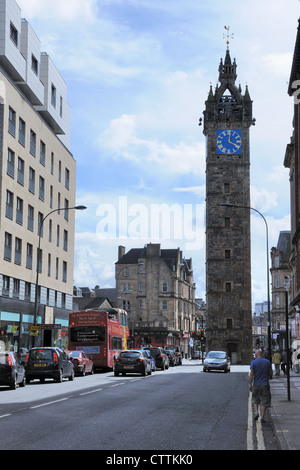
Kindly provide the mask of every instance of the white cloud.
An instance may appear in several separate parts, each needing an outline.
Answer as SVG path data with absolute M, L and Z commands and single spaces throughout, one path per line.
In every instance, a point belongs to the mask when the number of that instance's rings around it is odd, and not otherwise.
M 24 0 L 16 0 L 22 11 L 22 17 L 45 19 L 51 18 L 52 20 L 56 19 L 71 22 L 75 20 L 83 20 L 94 21 L 96 10 L 97 0 Z

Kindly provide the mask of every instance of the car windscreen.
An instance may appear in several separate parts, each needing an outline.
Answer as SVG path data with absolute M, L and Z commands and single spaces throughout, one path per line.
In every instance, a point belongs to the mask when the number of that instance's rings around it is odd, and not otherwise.
M 69 351 L 69 356 L 75 358 L 76 358 L 80 357 L 80 353 L 77 351 L 71 351 L 70 353 Z
M 30 351 L 29 359 L 32 360 L 52 360 L 52 350 L 39 349 L 35 349 Z
M 226 359 L 226 353 L 224 352 L 209 352 L 207 356 L 207 358 L 213 358 L 222 359 Z
M 152 349 L 147 349 L 153 357 L 154 356 L 161 354 L 159 353 L 161 353 L 160 349 L 156 348 L 150 348 Z
M 140 353 L 138 352 L 121 352 L 119 355 L 120 358 L 135 358 L 140 357 Z

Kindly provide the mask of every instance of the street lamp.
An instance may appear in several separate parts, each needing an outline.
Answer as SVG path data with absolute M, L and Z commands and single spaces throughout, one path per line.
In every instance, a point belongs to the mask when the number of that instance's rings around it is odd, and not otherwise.
M 38 287 L 39 277 L 40 255 L 40 251 L 41 237 L 43 225 L 46 218 L 53 213 L 62 210 L 84 210 L 88 207 L 81 205 L 79 205 L 74 207 L 70 207 L 58 208 L 51 211 L 42 219 L 39 225 L 39 234 L 38 232 L 39 239 L 37 257 L 36 275 L 35 292 L 35 296 L 34 317 L 34 323 L 35 327 L 37 325 L 38 297 Z
M 222 203 L 219 205 L 225 207 L 238 208 L 249 209 L 254 211 L 258 213 L 263 219 L 265 223 L 266 231 L 266 241 L 267 263 L 267 291 L 268 313 L 268 341 L 269 357 L 271 361 L 272 356 L 271 355 L 272 348 L 271 337 L 271 325 L 270 304 L 270 291 L 269 270 L 269 251 L 268 230 L 268 225 L 266 220 L 262 213 L 258 211 L 258 210 L 254 208 L 249 206 L 237 205 L 229 203 Z

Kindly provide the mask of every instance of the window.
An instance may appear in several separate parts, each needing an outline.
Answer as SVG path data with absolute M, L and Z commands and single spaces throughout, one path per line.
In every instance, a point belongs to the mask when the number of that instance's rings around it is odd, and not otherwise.
M 143 290 L 143 285 L 140 281 L 139 286 L 139 292 L 142 292 Z
M 31 269 L 32 269 L 32 260 L 33 248 L 32 244 L 28 243 L 27 242 L 26 259 L 26 268 Z
M 229 194 L 230 192 L 230 183 L 224 183 L 224 194 Z
M 52 240 L 52 221 L 50 218 L 49 223 L 49 241 L 51 244 Z
M 231 224 L 230 223 L 230 218 L 226 217 L 225 218 L 225 227 L 228 228 L 229 228 Z
M 54 154 L 55 153 L 51 152 L 51 156 L 50 171 L 52 175 L 54 172 Z
M 54 186 L 50 185 L 50 208 L 53 208 L 53 187 Z
M 45 186 L 45 182 L 44 178 L 40 176 L 39 179 L 39 199 L 43 201 L 44 201 Z
M 10 23 L 10 38 L 13 42 L 16 45 L 14 46 L 18 46 L 18 32 L 17 30 L 13 24 L 14 23 Z
M 18 158 L 18 168 L 17 179 L 18 183 L 24 186 L 24 160 L 19 157 Z
M 34 72 L 37 76 L 38 74 L 38 61 L 34 55 L 32 53 L 31 62 L 31 68 Z
M 41 237 L 43 237 L 43 215 L 40 211 L 38 214 L 38 235 Z
M 4 275 L 3 278 L 3 287 L 2 294 L 6 296 L 10 295 L 9 294 L 10 286 L 10 277 Z
M 46 148 L 46 147 L 45 143 L 42 141 L 40 141 L 40 162 L 44 167 L 45 165 Z
M 7 174 L 13 178 L 14 178 L 15 159 L 15 154 L 12 150 L 8 148 L 7 166 Z
M 279 256 L 275 256 L 274 263 L 275 268 L 279 268 L 280 261 Z
M 167 282 L 163 282 L 162 285 L 162 292 L 168 292 L 168 283 Z
M 65 261 L 63 261 L 63 276 L 62 280 L 63 282 L 67 282 L 67 262 Z
M 279 275 L 275 275 L 275 288 L 279 288 L 280 286 Z
M 56 88 L 52 83 L 51 85 L 51 103 L 54 108 L 56 108 Z
M 51 255 L 49 252 L 48 257 L 48 277 L 52 276 L 51 275 Z
M 231 258 L 231 250 L 229 249 L 225 249 L 225 259 L 228 260 Z
M 18 139 L 20 144 L 24 146 L 25 148 L 25 137 L 26 125 L 24 120 L 20 118 L 19 119 L 19 137 Z
M 141 299 L 139 299 L 138 306 L 139 309 L 142 309 L 143 307 L 143 300 Z
M 228 329 L 232 329 L 233 325 L 232 318 L 227 318 L 226 322 L 227 328 Z
M 61 161 L 59 161 L 58 176 L 58 181 L 61 182 L 61 175 L 62 165 Z
M 9 108 L 9 124 L 8 129 L 9 133 L 15 137 L 16 131 L 16 113 L 10 106 Z
M 226 292 L 230 292 L 232 291 L 232 287 L 231 282 L 226 282 L 225 285 L 225 290 Z
M 41 249 L 37 248 L 37 269 L 39 273 L 42 273 L 42 263 L 43 251 Z
M 36 135 L 34 131 L 32 130 L 30 130 L 30 152 L 35 158 L 36 156 Z
M 57 225 L 57 230 L 56 243 L 57 247 L 59 247 L 60 241 L 60 227 L 61 226 Z
M 22 246 L 22 240 L 20 238 L 16 237 L 15 240 L 15 261 L 14 259 L 15 264 L 21 265 Z
M 66 251 L 68 251 L 68 231 L 66 230 L 64 230 L 63 248 Z
M 64 208 L 65 206 L 66 210 L 64 212 L 64 216 L 65 220 L 68 220 L 69 218 L 69 212 L 68 208 L 69 206 L 69 202 L 66 198 L 65 200 Z
M 28 211 L 27 228 L 31 231 L 35 230 L 34 229 L 34 208 L 30 205 L 28 205 Z
M 69 173 L 69 171 L 66 167 L 65 172 L 65 188 L 68 189 L 69 189 L 70 171 Z
M 31 296 L 31 283 L 29 282 L 25 282 L 25 300 L 29 300 L 30 302 Z
M 56 258 L 56 276 L 55 274 L 56 281 L 58 279 L 59 275 L 59 258 Z
M 12 243 L 12 236 L 10 233 L 6 232 L 5 231 L 4 248 L 4 259 L 7 261 L 11 261 Z
M 17 197 L 16 210 L 16 221 L 18 224 L 23 225 L 23 200 L 21 198 Z
M 168 301 L 167 300 L 163 300 L 162 303 L 162 310 L 168 310 Z
M 61 119 L 63 115 L 63 99 L 61 95 L 60 97 L 60 115 Z
M 12 192 L 8 190 L 6 192 L 6 217 L 13 219 L 13 198 L 14 196 Z
M 35 192 L 35 170 L 33 168 L 29 167 L 29 191 L 34 194 Z

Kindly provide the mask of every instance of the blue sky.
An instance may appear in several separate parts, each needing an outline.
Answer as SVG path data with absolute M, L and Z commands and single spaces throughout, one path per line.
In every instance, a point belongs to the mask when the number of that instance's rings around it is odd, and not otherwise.
M 117 260 L 118 246 L 141 247 L 150 242 L 161 243 L 163 248 L 181 248 L 186 258 L 192 257 L 198 297 L 205 299 L 205 139 L 198 124 L 210 86 L 217 83 L 219 62 L 226 52 L 225 25 L 230 26 L 230 51 L 232 59 L 236 57 L 238 78 L 244 92 L 247 83 L 253 103 L 253 113 L 257 124 L 250 129 L 251 166 L 251 205 L 265 215 L 269 229 L 269 247 L 276 246 L 280 230 L 290 230 L 289 172 L 283 165 L 286 146 L 291 137 L 293 102 L 287 92 L 300 10 L 300 0 L 246 0 L 242 2 L 235 0 L 114 0 L 17 0 L 24 18 L 28 20 L 41 41 L 41 49 L 49 54 L 68 85 L 68 100 L 71 107 L 71 150 L 77 163 L 77 203 L 86 205 L 88 210 L 76 213 L 76 233 L 74 285 L 114 287 L 114 264 Z M 252 303 L 266 301 L 266 247 L 265 226 L 261 217 L 252 211 L 251 221 L 252 241 Z M 176 226 L 170 215 L 175 212 Z M 159 208 L 163 215 L 158 218 Z

